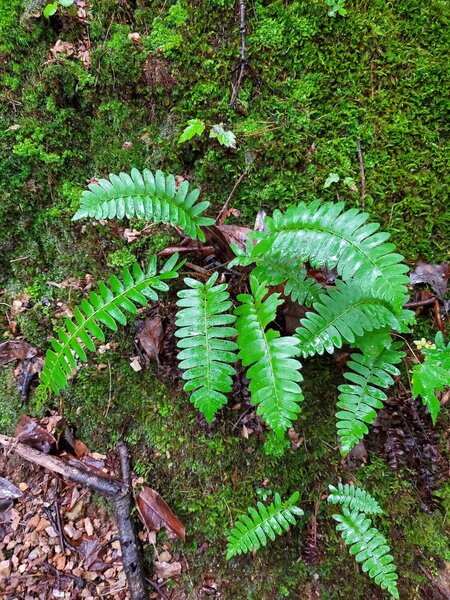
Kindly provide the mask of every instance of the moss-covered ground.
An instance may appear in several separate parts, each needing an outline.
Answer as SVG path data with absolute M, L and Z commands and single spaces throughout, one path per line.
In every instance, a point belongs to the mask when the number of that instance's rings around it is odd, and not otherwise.
M 136 258 L 142 259 L 165 246 L 170 238 L 163 230 L 129 244 L 112 228 L 70 222 L 82 189 L 89 178 L 138 166 L 178 173 L 194 181 L 218 210 L 238 177 L 248 171 L 233 197 L 244 222 L 251 223 L 260 207 L 268 211 L 301 199 L 345 200 L 349 206 L 365 207 L 387 229 L 410 264 L 421 257 L 432 263 L 448 258 L 448 66 L 450 6 L 444 0 L 348 1 L 348 16 L 329 18 L 324 0 L 286 2 L 279 0 L 247 2 L 247 43 L 249 64 L 235 111 L 228 106 L 239 52 L 238 3 L 233 0 L 94 0 L 85 26 L 62 9 L 50 21 L 32 17 L 33 7 L 19 0 L 0 3 L 0 334 L 8 333 L 11 301 L 27 293 L 30 308 L 16 317 L 19 331 L 31 343 L 45 350 L 53 326 L 58 323 L 56 302 L 73 306 L 81 294 L 49 284 L 91 273 L 96 279 Z M 391 539 L 399 569 L 403 599 L 430 598 L 433 591 L 417 564 L 421 561 L 431 573 L 450 552 L 445 530 L 450 498 L 448 488 L 439 489 L 443 511 L 423 512 L 411 473 L 393 471 L 379 456 L 369 454 L 367 465 L 350 472 L 337 451 L 333 413 L 340 373 L 333 361 L 316 361 L 305 368 L 305 409 L 296 428 L 304 441 L 300 449 L 277 456 L 277 447 L 268 452 L 253 434 L 247 440 L 239 435 L 239 413 L 227 408 L 219 426 L 207 431 L 179 389 L 159 379 L 155 370 L 133 373 L 126 358 L 132 351 L 132 332 L 125 330 L 113 338 L 120 344 L 113 352 L 92 359 L 63 397 L 68 415 L 92 450 L 107 450 L 122 433 L 132 448 L 136 471 L 161 493 L 186 525 L 188 537 L 183 549 L 191 569 L 181 585 L 194 597 L 202 573 L 211 572 L 221 579 L 222 599 L 308 598 L 316 586 L 324 599 L 384 597 L 354 566 L 335 534 L 329 510 L 322 501 L 318 515 L 322 562 L 311 567 L 301 558 L 308 524 L 316 501 L 339 476 L 352 477 L 375 493 L 390 515 L 380 522 Z M 263 484 L 285 496 L 299 489 L 306 514 L 299 527 L 256 556 L 224 563 L 225 533 L 233 517 L 257 500 Z M 237 150 L 225 149 L 206 136 L 181 145 L 176 141 L 190 118 L 200 118 L 211 124 L 222 122 L 237 134 Z M 0 428 L 10 432 L 20 407 L 11 368 L 2 368 L 0 375 Z M 87 71 L 78 59 L 49 53 L 58 39 L 74 42 L 89 38 L 91 68 Z M 365 176 L 365 197 L 361 193 L 358 142 L 362 150 Z M 339 174 L 339 182 L 323 187 L 330 173 Z M 128 37 L 139 32 L 140 44 Z M 99 361 L 109 368 L 97 370 Z

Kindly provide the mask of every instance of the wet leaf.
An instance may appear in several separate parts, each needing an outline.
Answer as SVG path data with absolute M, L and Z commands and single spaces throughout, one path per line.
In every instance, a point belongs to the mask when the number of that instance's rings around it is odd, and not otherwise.
M 97 538 L 93 536 L 84 536 L 76 540 L 71 540 L 71 544 L 78 552 L 84 556 L 84 564 L 87 570 L 102 572 L 111 566 L 103 561 L 106 554 L 107 548 L 103 546 Z
M 21 361 L 29 359 L 35 356 L 37 352 L 36 349 L 24 341 L 16 339 L 7 341 L 0 344 L 0 367 L 16 360 L 20 360 Z
M 413 272 L 411 272 L 410 277 L 411 284 L 415 285 L 423 283 L 429 284 L 435 292 L 439 300 L 443 303 L 448 285 L 448 280 L 450 276 L 450 265 L 446 263 L 438 264 L 430 264 L 423 262 L 419 262 Z
M 150 360 L 154 360 L 158 361 L 163 335 L 162 317 L 156 316 L 150 319 L 145 319 L 141 328 L 137 336 L 136 340 L 140 345 L 145 353 L 146 357 Z
M 149 530 L 158 531 L 162 528 L 165 528 L 169 537 L 178 537 L 185 541 L 185 527 L 181 522 L 172 512 L 158 492 L 148 487 L 144 487 L 136 501 L 140 517 L 143 522 Z
M 21 491 L 7 479 L 0 477 L 0 523 L 4 523 L 9 520 L 9 512 L 12 506 L 14 501 L 19 498 L 23 495 Z
M 56 449 L 56 438 L 46 429 L 40 425 L 36 419 L 31 418 L 24 414 L 20 418 L 15 430 L 14 434 L 18 441 L 24 444 L 34 448 L 46 454 L 48 454 Z

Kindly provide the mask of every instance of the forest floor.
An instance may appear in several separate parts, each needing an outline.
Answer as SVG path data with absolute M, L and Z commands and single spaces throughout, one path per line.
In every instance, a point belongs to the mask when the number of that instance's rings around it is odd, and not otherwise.
M 183 394 L 173 341 L 174 294 L 140 312 L 137 321 L 111 335 L 60 397 L 38 407 L 34 393 L 33 370 L 46 351 L 53 331 L 100 280 L 181 241 L 175 232 L 134 220 L 130 223 L 72 223 L 82 189 L 93 178 L 135 167 L 171 171 L 198 185 L 211 204 L 210 214 L 216 217 L 238 179 L 227 224 L 252 227 L 260 207 L 269 212 L 300 200 L 345 200 L 347 206 L 365 209 L 387 230 L 412 269 L 420 259 L 431 265 L 448 262 L 448 122 L 445 117 L 449 6 L 443 1 L 387 3 L 383 0 L 348 2 L 348 16 L 329 18 L 325 1 L 247 3 L 247 68 L 235 108 L 229 106 L 240 49 L 238 2 L 231 0 L 187 1 L 76 0 L 74 9 L 59 8 L 49 20 L 42 17 L 42 3 L 13 0 L 0 6 L 0 339 L 29 343 L 33 356 L 0 367 L 0 433 L 12 436 L 21 412 L 46 420 L 62 414 L 93 455 L 114 471 L 116 442 L 122 437 L 131 451 L 136 494 L 144 483 L 158 491 L 186 528 L 186 541 L 169 538 L 164 530 L 155 536 L 139 525 L 148 575 L 157 586 L 152 597 L 267 600 L 296 599 L 381 599 L 386 596 L 354 565 L 335 530 L 325 498 L 328 484 L 351 480 L 373 492 L 386 511 L 379 524 L 390 540 L 398 567 L 401 598 L 411 600 L 437 600 L 450 597 L 448 515 L 450 509 L 448 401 L 435 427 L 423 406 L 411 398 L 406 368 L 358 453 L 342 460 L 337 449 L 335 407 L 346 351 L 304 363 L 304 409 L 284 446 L 274 442 L 249 404 L 246 382 L 240 374 L 228 404 L 210 427 Z M 23 492 L 0 525 L 0 596 L 7 598 L 125 598 L 126 588 L 110 506 L 99 496 L 63 482 L 8 453 L 1 457 L 0 473 Z M 305 515 L 299 526 L 256 554 L 225 561 L 226 534 L 238 514 L 261 499 L 269 500 L 277 490 L 284 498 L 298 490 Z M 177 141 L 189 119 L 202 119 L 208 127 L 221 122 L 236 135 L 236 148 L 225 148 L 206 135 L 178 145 Z M 423 337 L 432 341 L 437 330 L 445 327 L 445 300 L 437 307 L 420 308 L 407 344 Z M 147 360 L 138 340 L 144 326 L 158 314 L 165 334 L 158 362 Z M 280 315 L 280 328 L 291 327 L 299 315 Z M 63 533 L 52 522 L 57 505 Z M 197 268 L 212 266 L 191 257 Z M 410 288 L 415 299 L 422 288 Z

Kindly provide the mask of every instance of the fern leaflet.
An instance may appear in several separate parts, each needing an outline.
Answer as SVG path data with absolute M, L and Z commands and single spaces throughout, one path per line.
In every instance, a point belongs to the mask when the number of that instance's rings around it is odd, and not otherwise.
M 181 351 L 178 355 L 180 362 L 180 368 L 184 370 L 183 378 L 186 382 L 184 389 L 192 392 L 190 400 L 204 415 L 208 423 L 212 422 L 215 414 L 226 402 L 225 393 L 231 391 L 232 380 L 235 370 L 231 364 L 237 360 L 235 352 L 237 346 L 233 341 L 225 339 L 238 334 L 232 326 L 236 319 L 234 315 L 226 313 L 232 306 L 226 284 L 215 285 L 218 275 L 216 271 L 205 284 L 190 278 L 184 280 L 189 289 L 179 291 L 177 305 L 182 309 L 177 312 L 176 324 L 178 328 L 175 334 L 179 339 L 177 344 Z
M 81 198 L 79 208 L 72 220 L 77 220 L 87 217 L 98 219 L 129 218 L 135 217 L 149 220 L 155 223 L 164 223 L 178 226 L 188 235 L 194 239 L 206 240 L 200 226 L 212 225 L 215 220 L 202 215 L 210 203 L 206 201 L 195 204 L 200 192 L 197 188 L 189 193 L 189 183 L 185 180 L 176 190 L 176 181 L 173 175 L 165 176 L 160 170 L 154 174 L 146 169 L 142 173 L 133 167 L 130 175 L 122 172 L 118 175 L 110 174 L 108 179 L 101 179 L 96 183 L 89 184 L 89 190 L 84 191 Z
M 341 514 L 334 514 L 332 518 L 338 522 L 336 530 L 340 532 L 345 544 L 350 546 L 349 553 L 356 558 L 356 562 L 362 563 L 362 570 L 370 576 L 383 589 L 388 591 L 394 599 L 399 599 L 397 584 L 398 577 L 392 555 L 389 554 L 390 548 L 385 537 L 373 526 L 370 519 L 363 513 L 356 510 L 350 511 L 344 506 Z
M 262 546 L 266 546 L 268 539 L 275 540 L 276 534 L 281 535 L 283 531 L 287 531 L 291 525 L 296 525 L 296 516 L 300 516 L 304 514 L 302 509 L 295 505 L 299 497 L 299 493 L 295 492 L 286 502 L 282 502 L 279 494 L 275 492 L 274 501 L 267 507 L 259 501 L 256 508 L 248 507 L 248 515 L 244 514 L 239 517 L 236 522 L 228 537 L 228 542 L 226 558 L 228 560 L 237 555 L 257 550 Z
M 280 337 L 280 333 L 272 329 L 266 330 L 267 325 L 275 319 L 277 307 L 282 303 L 277 292 L 264 299 L 268 290 L 265 283 L 260 283 L 252 273 L 250 279 L 251 294 L 242 294 L 237 297 L 242 304 L 235 309 L 235 314 L 239 316 L 236 325 L 238 336 L 237 342 L 240 351 L 238 357 L 245 367 L 251 366 L 246 374 L 250 381 L 249 388 L 252 402 L 258 405 L 257 412 L 274 431 L 278 437 L 282 437 L 300 410 L 300 402 L 304 399 L 299 384 L 303 379 L 299 371 L 301 363 L 293 357 L 299 355 L 298 340 L 294 337 Z
M 438 332 L 436 335 L 435 344 L 436 348 L 430 348 L 422 350 L 425 359 L 422 363 L 415 365 L 412 370 L 412 391 L 414 398 L 421 396 L 424 404 L 427 406 L 434 425 L 440 410 L 440 403 L 435 393 L 437 391 L 443 391 L 446 387 L 450 387 L 450 342 L 446 347 L 445 345 L 442 333 Z
M 284 292 L 285 296 L 290 296 L 291 300 L 309 307 L 315 302 L 319 300 L 320 294 L 322 287 L 311 278 L 307 276 L 306 268 L 297 264 L 290 264 L 287 262 L 279 263 L 271 261 L 269 255 L 252 271 L 258 280 L 270 282 L 271 287 L 285 283 Z
M 113 275 L 108 279 L 109 287 L 103 283 L 99 283 L 99 294 L 92 292 L 74 310 L 74 319 L 67 318 L 64 323 L 64 327 L 57 330 L 57 338 L 50 339 L 52 348 L 47 351 L 41 375 L 40 393 L 49 388 L 56 394 L 67 387 L 67 378 L 71 377 L 77 366 L 77 359 L 86 362 L 87 356 L 84 347 L 90 351 L 95 351 L 94 338 L 104 343 L 105 339 L 101 324 L 114 331 L 117 331 L 117 323 L 124 325 L 128 322 L 123 310 L 133 314 L 137 313 L 137 305 L 147 305 L 147 299 L 154 301 L 158 299 L 156 291 L 165 291 L 169 289 L 164 280 L 172 279 L 178 276 L 177 272 L 184 262 L 176 264 L 179 256 L 175 254 L 166 263 L 160 273 L 156 275 L 156 255 L 151 258 L 147 272 L 145 274 L 137 262 L 133 266 L 131 271 L 124 269 L 121 281 Z
M 403 330 L 405 320 L 409 315 L 409 311 L 405 311 L 401 316 L 393 312 L 391 305 L 382 299 L 373 297 L 363 291 L 359 283 L 353 282 L 347 284 L 337 279 L 335 288 L 328 288 L 327 292 L 320 295 L 320 301 L 313 305 L 316 313 L 309 312 L 301 322 L 302 327 L 297 329 L 296 334 L 300 341 L 301 351 L 304 356 L 322 354 L 326 351 L 332 353 L 335 347 L 340 348 L 344 342 L 352 343 L 366 332 L 387 326 L 398 331 Z
M 369 515 L 372 514 L 382 514 L 383 512 L 377 501 L 366 491 L 353 485 L 339 483 L 337 489 L 334 485 L 329 485 L 330 494 L 327 499 L 328 503 L 333 504 L 339 504 L 345 506 L 351 510 L 356 510 Z
M 251 258 L 258 264 L 267 256 L 271 256 L 271 261 L 282 264 L 295 256 L 299 264 L 308 262 L 314 267 L 337 268 L 337 272 L 344 281 L 356 280 L 364 293 L 383 299 L 392 304 L 395 310 L 399 310 L 406 300 L 408 279 L 405 274 L 409 268 L 400 262 L 404 258 L 393 252 L 395 246 L 387 241 L 390 234 L 378 232 L 379 224 L 366 224 L 368 215 L 356 209 L 344 210 L 344 203 L 322 203 L 318 199 L 308 204 L 302 203 L 288 208 L 285 214 L 275 210 L 272 217 L 265 219 L 266 232 L 251 232 L 251 238 L 259 242 L 251 249 Z M 249 262 L 249 257 L 240 257 L 237 261 Z
M 367 425 L 373 423 L 377 414 L 377 410 L 382 408 L 387 396 L 380 388 L 388 388 L 394 381 L 393 377 L 399 375 L 399 369 L 394 365 L 399 363 L 405 354 L 398 349 L 402 346 L 401 342 L 392 343 L 390 337 L 383 334 L 381 339 L 388 340 L 387 346 L 381 347 L 377 346 L 369 351 L 367 342 L 364 347 L 365 354 L 353 353 L 347 365 L 351 370 L 343 375 L 350 382 L 339 386 L 340 393 L 337 405 L 341 410 L 336 413 L 337 421 L 337 429 L 340 440 L 342 453 L 347 454 L 368 431 Z

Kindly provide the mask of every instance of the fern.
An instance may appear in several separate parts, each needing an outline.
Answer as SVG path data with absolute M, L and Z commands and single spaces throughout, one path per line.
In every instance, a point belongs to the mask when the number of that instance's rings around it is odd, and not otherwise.
M 342 514 L 332 514 L 333 519 L 338 522 L 336 529 L 350 548 L 350 555 L 355 556 L 356 561 L 362 564 L 362 572 L 368 572 L 370 577 L 383 589 L 387 590 L 394 598 L 399 599 L 397 584 L 398 577 L 393 559 L 389 553 L 390 549 L 385 537 L 373 526 L 371 520 L 366 517 L 367 514 L 379 514 L 383 511 L 374 498 L 365 490 L 346 484 L 339 484 L 337 488 L 331 485 L 329 486 L 330 492 L 328 499 L 329 504 L 342 504 Z
M 80 306 L 74 308 L 74 319 L 67 318 L 64 323 L 64 327 L 57 330 L 57 338 L 50 339 L 52 348 L 47 351 L 40 378 L 41 382 L 40 393 L 47 387 L 56 393 L 67 388 L 67 378 L 72 376 L 73 372 L 77 367 L 77 358 L 86 363 L 87 357 L 84 347 L 90 351 L 95 351 L 94 339 L 104 342 L 105 338 L 101 324 L 114 331 L 117 331 L 117 323 L 124 325 L 128 322 L 123 310 L 136 315 L 138 305 L 147 305 L 147 299 L 154 301 L 158 299 L 156 291 L 165 291 L 169 289 L 164 280 L 172 279 L 178 276 L 177 272 L 184 262 L 176 264 L 179 256 L 175 254 L 165 264 L 159 275 L 156 274 L 156 255 L 151 258 L 147 272 L 143 272 L 138 263 L 133 264 L 132 271 L 124 269 L 121 281 L 113 275 L 108 279 L 109 287 L 103 283 L 99 283 L 99 294 L 92 291 L 87 299 L 83 299 Z
M 340 532 L 345 544 L 349 546 L 350 555 L 354 556 L 357 562 L 362 564 L 362 571 L 370 576 L 383 589 L 388 591 L 393 598 L 399 599 L 397 584 L 398 577 L 392 555 L 389 554 L 390 548 L 385 537 L 372 525 L 372 521 L 363 513 L 356 510 L 350 511 L 344 506 L 341 514 L 334 514 L 333 519 L 338 522 L 336 530 Z
M 236 522 L 228 537 L 228 542 L 226 558 L 228 560 L 237 555 L 240 554 L 258 550 L 261 546 L 266 546 L 269 539 L 273 541 L 277 534 L 281 535 L 283 531 L 287 531 L 291 525 L 296 525 L 296 516 L 300 516 L 304 514 L 302 509 L 295 505 L 299 497 L 299 493 L 295 492 L 287 501 L 283 503 L 278 493 L 275 493 L 274 502 L 267 507 L 259 501 L 256 508 L 248 507 L 248 515 L 244 514 L 239 517 Z
M 352 343 L 366 332 L 387 326 L 398 331 L 403 330 L 404 323 L 409 316 L 409 311 L 404 311 L 401 316 L 393 312 L 392 307 L 385 301 L 364 292 L 359 283 L 354 282 L 347 284 L 337 279 L 335 288 L 328 288 L 327 293 L 321 294 L 320 301 L 313 305 L 316 313 L 307 313 L 306 317 L 301 320 L 302 327 L 297 329 L 296 334 L 300 341 L 303 356 L 322 354 L 326 351 L 332 353 L 335 348 L 340 348 L 344 342 Z
M 350 383 L 338 386 L 340 393 L 337 405 L 341 410 L 336 413 L 338 434 L 340 439 L 342 453 L 347 454 L 368 431 L 367 425 L 373 423 L 377 414 L 377 409 L 381 409 L 386 399 L 386 394 L 379 388 L 387 388 L 394 382 L 393 377 L 399 375 L 399 370 L 394 365 L 399 363 L 405 354 L 398 349 L 402 346 L 401 342 L 392 343 L 390 336 L 383 333 L 375 340 L 377 341 L 370 349 L 367 340 L 364 346 L 365 354 L 352 354 L 351 359 L 347 364 L 351 371 L 343 375 Z
M 299 354 L 298 341 L 295 337 L 280 337 L 280 333 L 272 329 L 266 330 L 267 325 L 275 319 L 277 307 L 282 303 L 277 292 L 264 299 L 268 290 L 265 283 L 260 283 L 252 273 L 250 279 L 251 294 L 242 294 L 237 297 L 242 304 L 236 308 L 235 313 L 238 317 L 236 328 L 239 334 L 237 341 L 240 351 L 238 357 L 245 367 L 250 367 L 247 373 L 250 383 L 249 387 L 252 402 L 258 405 L 257 412 L 280 438 L 300 411 L 300 402 L 304 399 L 299 384 L 303 379 L 299 371 L 301 363 L 293 357 Z
M 403 257 L 393 252 L 395 246 L 387 241 L 390 234 L 378 232 L 379 224 L 366 224 L 368 215 L 356 209 L 344 210 L 344 203 L 322 203 L 317 199 L 309 204 L 302 203 L 288 208 L 284 215 L 279 211 L 274 211 L 272 218 L 265 218 L 265 232 L 252 232 L 251 238 L 259 242 L 250 250 L 250 257 L 258 264 L 268 255 L 273 262 L 281 264 L 292 261 L 294 255 L 298 265 L 307 261 L 314 267 L 336 268 L 339 275 L 344 281 L 354 280 L 365 294 L 380 298 L 392 304 L 395 310 L 399 310 L 407 298 L 407 285 L 409 281 L 406 274 L 408 267 L 400 262 Z M 248 264 L 249 257 L 242 257 L 236 261 L 242 260 Z
M 327 499 L 328 503 L 333 504 L 339 504 L 345 506 L 351 510 L 356 510 L 369 515 L 372 514 L 382 514 L 383 512 L 377 501 L 365 490 L 355 487 L 352 485 L 339 483 L 337 489 L 334 485 L 329 485 L 330 494 Z
M 215 414 L 226 402 L 225 393 L 230 391 L 232 386 L 232 377 L 236 370 L 229 364 L 236 361 L 235 351 L 238 346 L 232 341 L 224 339 L 236 335 L 237 331 L 231 326 L 237 320 L 234 315 L 225 313 L 232 306 L 226 284 L 214 285 L 218 276 L 217 272 L 204 284 L 188 277 L 184 281 L 189 288 L 178 292 L 179 299 L 176 304 L 182 309 L 177 312 L 176 324 L 178 329 L 175 334 L 179 339 L 177 344 L 181 351 L 178 355 L 180 362 L 180 368 L 185 370 L 183 377 L 187 381 L 183 389 L 193 392 L 190 400 L 204 415 L 208 423 L 212 422 Z
M 210 203 L 206 201 L 195 204 L 200 192 L 197 188 L 189 193 L 189 183 L 185 180 L 176 190 L 176 182 L 173 175 L 165 176 L 161 171 L 157 171 L 154 176 L 147 168 L 141 174 L 137 169 L 133 168 L 130 175 L 126 173 L 110 174 L 108 179 L 100 179 L 97 183 L 89 184 L 89 190 L 84 191 L 81 198 L 79 209 L 74 216 L 73 221 L 88 217 L 97 219 L 130 218 L 135 217 L 149 220 L 155 223 L 165 223 L 180 227 L 186 234 L 195 239 L 206 240 L 200 227 L 213 224 L 215 220 L 202 215 Z
M 428 409 L 434 425 L 440 410 L 440 404 L 435 391 L 443 391 L 446 387 L 450 387 L 450 342 L 446 347 L 445 345 L 442 333 L 438 332 L 435 339 L 435 348 L 430 348 L 421 350 L 425 357 L 425 361 L 414 366 L 412 370 L 412 392 L 415 399 L 421 395 L 424 404 Z
M 272 287 L 285 283 L 284 292 L 285 296 L 290 296 L 291 300 L 309 307 L 315 302 L 319 300 L 320 294 L 322 287 L 316 283 L 313 279 L 307 276 L 306 269 L 302 266 L 296 265 L 292 265 L 287 262 L 281 263 L 272 262 L 269 255 L 252 272 L 259 281 L 268 281 Z

